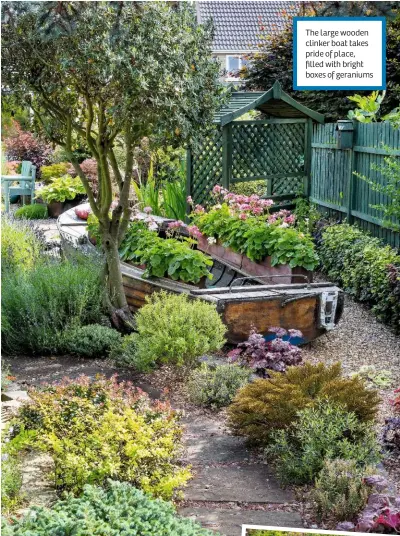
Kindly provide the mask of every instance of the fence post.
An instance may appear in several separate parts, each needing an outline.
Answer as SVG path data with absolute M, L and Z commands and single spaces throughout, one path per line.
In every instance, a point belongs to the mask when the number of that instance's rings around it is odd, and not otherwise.
M 312 136 L 313 126 L 312 119 L 309 118 L 305 124 L 305 136 L 304 159 L 304 185 L 303 183 L 304 190 L 304 194 L 306 197 L 306 199 L 309 199 L 311 191 L 311 172 L 312 144 Z
M 228 190 L 230 186 L 231 170 L 232 164 L 232 123 L 227 123 L 229 124 L 224 125 L 222 135 L 223 158 L 222 167 L 222 186 Z
M 355 160 L 355 156 L 354 145 L 356 145 L 355 140 L 355 136 L 357 132 L 357 127 L 356 122 L 357 121 L 353 120 L 353 128 L 352 145 L 350 149 L 349 166 L 347 181 L 347 220 L 351 225 L 354 221 L 354 217 L 352 213 L 353 207 L 354 187 L 355 177 L 353 173 L 354 169 Z

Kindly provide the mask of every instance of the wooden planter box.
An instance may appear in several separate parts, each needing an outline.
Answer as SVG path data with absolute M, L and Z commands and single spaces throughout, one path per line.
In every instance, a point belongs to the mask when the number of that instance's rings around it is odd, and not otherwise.
M 202 251 L 225 261 L 234 267 L 252 276 L 258 277 L 265 276 L 281 276 L 279 277 L 263 278 L 263 284 L 281 284 L 302 283 L 306 281 L 301 277 L 296 277 L 296 275 L 302 275 L 307 277 L 311 283 L 313 273 L 301 267 L 291 268 L 288 264 L 284 264 L 275 266 L 271 266 L 271 257 L 265 257 L 261 262 L 255 262 L 251 260 L 245 255 L 236 252 L 229 248 L 223 246 L 218 240 L 216 244 L 211 245 L 208 243 L 207 238 L 204 236 L 198 239 L 198 249 Z

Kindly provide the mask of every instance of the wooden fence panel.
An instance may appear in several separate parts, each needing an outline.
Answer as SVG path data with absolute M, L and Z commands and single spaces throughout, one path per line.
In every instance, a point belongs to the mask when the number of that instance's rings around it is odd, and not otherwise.
M 384 165 L 384 159 L 389 153 L 387 147 L 400 158 L 400 130 L 392 127 L 388 122 L 366 124 L 354 123 L 354 130 L 353 147 L 349 149 L 337 149 L 337 139 L 336 124 L 314 125 L 312 140 L 311 179 L 310 199 L 331 215 L 341 220 L 346 218 L 350 223 L 354 223 L 393 246 L 400 248 L 400 233 L 382 227 L 382 211 L 376 209 L 371 206 L 381 204 L 388 205 L 390 201 L 385 195 L 374 191 L 367 182 L 358 177 L 355 173 L 368 177 L 374 181 L 384 184 L 386 179 L 376 168 Z

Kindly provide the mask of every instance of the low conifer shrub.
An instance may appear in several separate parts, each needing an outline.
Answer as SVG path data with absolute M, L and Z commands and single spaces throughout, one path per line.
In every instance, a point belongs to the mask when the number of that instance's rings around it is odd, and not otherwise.
M 379 398 L 375 390 L 368 389 L 359 377 L 347 378 L 342 376 L 340 362 L 328 367 L 324 363 L 315 364 L 306 363 L 301 366 L 289 367 L 285 373 L 270 371 L 270 378 L 257 380 L 243 387 L 238 393 L 228 411 L 230 425 L 237 434 L 246 436 L 252 442 L 268 443 L 272 431 L 287 428 L 298 419 L 298 412 L 314 406 L 324 399 L 328 399 L 334 403 L 339 404 L 355 414 L 359 420 L 364 422 L 373 420 L 376 414 Z
M 51 508 L 33 508 L 23 517 L 8 523 L 2 519 L 2 536 L 18 536 L 83 535 L 98 536 L 102 535 L 151 536 L 218 536 L 216 532 L 211 532 L 189 519 L 183 518 L 178 516 L 172 504 L 159 499 L 155 499 L 126 483 L 109 481 L 106 489 L 99 488 L 91 485 L 86 486 L 82 495 L 78 498 L 70 497 L 57 503 Z

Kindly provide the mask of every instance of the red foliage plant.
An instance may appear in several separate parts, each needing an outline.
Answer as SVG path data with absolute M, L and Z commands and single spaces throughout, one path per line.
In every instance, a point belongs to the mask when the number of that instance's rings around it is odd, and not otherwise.
M 301 349 L 291 343 L 291 339 L 304 336 L 299 330 L 292 329 L 286 330 L 283 328 L 278 327 L 269 329 L 270 333 L 275 333 L 276 338 L 267 342 L 262 335 L 253 330 L 251 332 L 248 340 L 239 344 L 237 349 L 232 350 L 228 355 L 231 362 L 236 362 L 241 365 L 251 367 L 259 374 L 265 377 L 269 377 L 267 370 L 271 370 L 279 372 L 285 372 L 287 366 L 291 366 L 299 364 L 302 360 Z M 287 336 L 288 340 L 282 338 Z
M 18 123 L 14 121 L 15 135 L 4 139 L 4 143 L 6 150 L 6 155 L 8 160 L 17 161 L 30 161 L 37 167 L 37 176 L 39 176 L 41 166 L 48 165 L 50 162 L 50 156 L 52 152 L 52 148 L 43 140 L 35 136 L 30 132 L 23 131 Z
M 97 161 L 93 158 L 88 158 L 81 162 L 80 166 L 83 172 L 86 176 L 90 183 L 95 196 L 97 196 L 98 192 L 98 180 Z M 76 176 L 76 172 L 72 164 L 68 170 L 68 173 L 72 176 Z
M 392 401 L 391 399 L 391 404 L 393 405 L 394 409 L 395 412 L 400 413 L 400 387 L 394 391 L 395 397 Z

